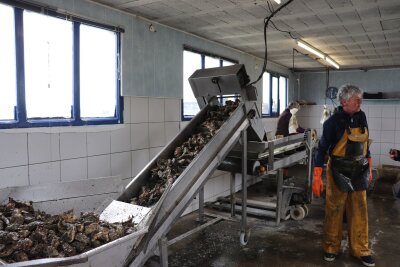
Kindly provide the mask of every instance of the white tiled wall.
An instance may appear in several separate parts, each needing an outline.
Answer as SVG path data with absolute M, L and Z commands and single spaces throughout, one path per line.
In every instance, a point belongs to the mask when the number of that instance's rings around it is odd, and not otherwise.
M 132 177 L 136 176 L 150 160 L 160 152 L 166 144 L 170 142 L 188 122 L 181 122 L 181 100 L 170 98 L 124 97 L 124 124 L 111 129 L 93 126 L 86 130 L 76 127 L 76 132 L 70 128 L 65 132 L 54 133 L 50 130 L 28 129 L 24 132 L 12 133 L 0 130 L 0 188 L 35 185 L 50 183 L 69 182 L 111 176 L 120 176 L 124 185 L 128 184 Z M 220 196 L 229 194 L 230 186 L 230 174 L 217 170 L 205 185 L 205 201 L 211 201 Z M 264 121 L 267 131 L 275 132 L 277 119 L 265 119 Z M 198 199 L 195 199 L 189 206 L 186 212 L 198 209 Z M 237 174 L 235 185 L 238 191 L 241 187 L 241 177 Z
M 0 129 L 0 188 L 48 183 L 64 182 L 119 175 L 122 179 L 129 180 L 133 177 L 180 131 L 180 112 L 181 100 L 170 98 L 124 97 L 124 124 L 110 130 L 94 126 L 83 131 L 76 126 L 77 132 L 70 128 L 66 132 L 52 133 L 51 129 L 29 129 L 15 133 Z
M 364 102 L 361 109 L 366 113 L 370 134 L 370 139 L 374 140 L 371 145 L 370 150 L 373 160 L 373 164 L 375 167 L 381 164 L 387 164 L 400 166 L 400 162 L 397 162 L 390 159 L 388 153 L 391 148 L 400 149 L 400 106 L 398 105 L 379 103 L 374 103 Z M 297 116 L 299 123 L 302 127 L 317 129 L 318 135 L 320 136 L 322 132 L 322 124 L 319 123 L 322 115 L 323 105 L 313 105 L 311 106 L 304 107 L 297 112 Z M 332 109 L 332 106 L 327 106 L 331 109 Z

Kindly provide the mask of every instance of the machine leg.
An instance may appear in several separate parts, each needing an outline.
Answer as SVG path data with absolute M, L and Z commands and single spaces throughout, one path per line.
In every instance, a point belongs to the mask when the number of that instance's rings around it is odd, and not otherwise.
M 307 136 L 307 152 L 308 156 L 307 173 L 307 183 L 306 188 L 307 198 L 307 202 L 310 203 L 312 202 L 312 197 L 313 199 L 312 193 L 312 189 L 311 189 L 313 177 L 313 157 L 312 136 L 311 131 Z
M 248 241 L 249 236 L 249 232 L 247 224 L 247 131 L 245 130 L 241 132 L 242 143 L 243 147 L 242 156 L 242 214 L 241 227 L 240 242 L 242 245 L 246 245 Z
M 162 236 L 158 241 L 159 250 L 160 254 L 160 263 L 161 267 L 168 267 L 168 247 L 167 243 L 168 241 L 166 237 L 164 236 Z
M 230 180 L 230 194 L 231 212 L 231 217 L 235 217 L 236 213 L 235 206 L 236 206 L 235 189 L 235 173 L 231 173 Z
M 205 222 L 204 221 L 204 186 L 202 186 L 199 191 L 199 202 L 198 217 L 197 221 L 201 223 Z
M 280 224 L 281 216 L 282 200 L 283 194 L 283 171 L 282 169 L 278 169 L 277 172 L 277 194 L 276 213 L 276 226 L 278 226 Z

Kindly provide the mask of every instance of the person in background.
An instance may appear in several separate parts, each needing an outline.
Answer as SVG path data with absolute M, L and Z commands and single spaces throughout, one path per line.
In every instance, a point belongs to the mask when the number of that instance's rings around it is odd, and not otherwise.
M 342 236 L 343 213 L 346 213 L 347 220 L 349 245 L 351 254 L 359 259 L 366 266 L 375 266 L 374 260 L 369 249 L 368 236 L 368 218 L 366 190 L 372 180 L 372 159 L 370 155 L 368 144 L 369 134 L 365 112 L 361 111 L 362 95 L 362 90 L 355 85 L 343 85 L 338 92 L 338 97 L 341 105 L 338 109 L 323 125 L 323 132 L 319 143 L 318 152 L 315 159 L 314 175 L 312 189 L 314 195 L 319 198 L 323 190 L 322 174 L 325 154 L 329 154 L 326 173 L 326 199 L 323 248 L 325 261 L 334 261 L 340 251 Z
M 400 151 L 395 149 L 390 149 L 389 156 L 390 154 L 390 158 L 396 161 L 400 161 Z
M 277 129 L 275 134 L 276 138 L 280 138 L 288 136 L 292 134 L 300 133 L 304 133 L 305 129 L 299 126 L 297 121 L 296 114 L 297 112 L 300 108 L 300 104 L 297 102 L 291 102 L 288 106 L 281 114 L 278 120 Z

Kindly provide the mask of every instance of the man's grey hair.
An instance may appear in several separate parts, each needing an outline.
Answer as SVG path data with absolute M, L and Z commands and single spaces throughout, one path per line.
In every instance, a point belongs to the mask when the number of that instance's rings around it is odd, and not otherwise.
M 338 91 L 338 98 L 341 103 L 344 100 L 348 100 L 354 95 L 361 95 L 362 97 L 363 91 L 357 86 L 349 84 L 345 84 L 340 87 Z
M 296 101 L 292 101 L 294 102 L 290 102 L 287 108 L 290 109 L 291 109 L 295 108 L 300 109 L 300 104 Z

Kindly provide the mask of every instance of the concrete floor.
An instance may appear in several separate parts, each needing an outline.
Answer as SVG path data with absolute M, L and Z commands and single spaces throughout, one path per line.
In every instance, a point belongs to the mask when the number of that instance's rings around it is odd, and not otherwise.
M 251 230 L 250 237 L 247 246 L 241 246 L 239 241 L 240 229 L 240 221 L 224 220 L 184 239 L 168 247 L 168 258 L 170 267 L 198 266 L 218 266 L 241 267 L 270 266 L 283 266 L 287 267 L 296 266 L 333 266 L 337 267 L 346 266 L 363 266 L 360 262 L 349 254 L 347 243 L 347 233 L 344 232 L 342 243 L 342 250 L 336 261 L 328 263 L 323 260 L 323 252 L 321 246 L 324 212 L 324 198 L 314 200 L 310 206 L 310 211 L 307 217 L 301 221 L 290 220 L 281 222 L 279 226 L 273 226 L 275 220 L 248 216 L 248 224 Z M 400 266 L 400 201 L 394 199 L 391 195 L 373 194 L 368 196 L 369 214 L 369 234 L 370 246 L 376 261 L 376 266 L 388 267 L 395 266 Z M 196 221 L 197 213 L 192 213 L 180 219 L 167 236 L 169 240 L 199 225 Z M 263 190 L 264 183 L 259 183 L 249 188 L 249 198 L 253 196 L 259 197 Z M 157 258 L 153 257 L 145 266 L 154 266 Z M 206 208 L 206 212 L 221 213 Z M 230 213 L 223 213 L 228 218 Z

